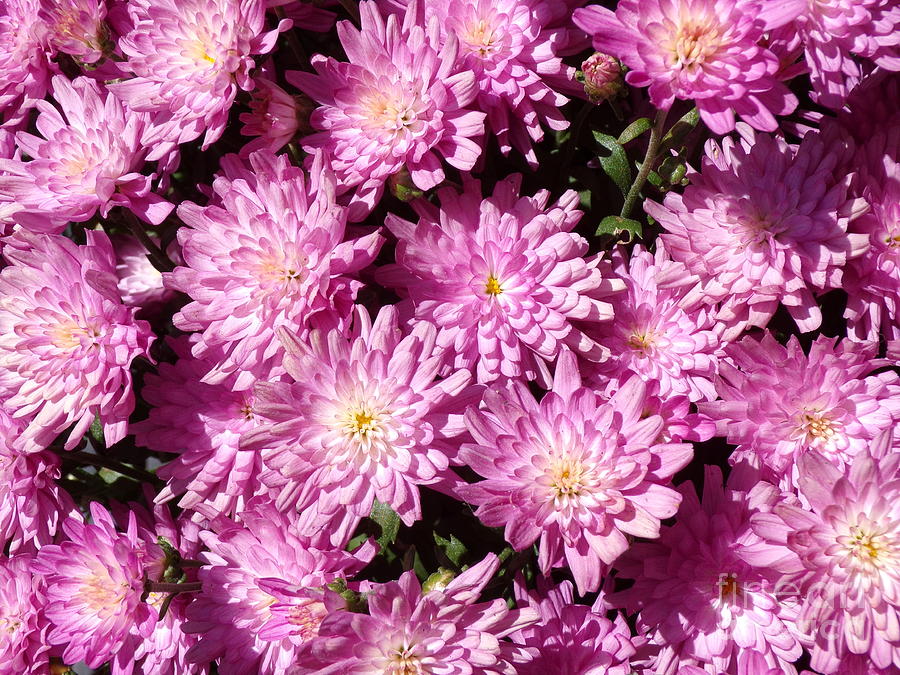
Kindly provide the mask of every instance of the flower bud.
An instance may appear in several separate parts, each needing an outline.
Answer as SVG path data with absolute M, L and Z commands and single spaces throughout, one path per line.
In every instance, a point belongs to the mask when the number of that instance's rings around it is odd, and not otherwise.
M 616 97 L 622 92 L 624 85 L 621 66 L 617 59 L 604 53 L 596 52 L 582 63 L 581 78 L 586 93 L 592 102 L 599 103 Z

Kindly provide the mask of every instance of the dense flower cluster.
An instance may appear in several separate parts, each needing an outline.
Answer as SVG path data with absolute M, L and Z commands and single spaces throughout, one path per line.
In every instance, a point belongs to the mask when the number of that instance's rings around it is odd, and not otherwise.
M 227 675 L 894 675 L 900 673 L 900 319 L 900 2 L 884 0 L 3 0 L 0 17 L 0 674 Z

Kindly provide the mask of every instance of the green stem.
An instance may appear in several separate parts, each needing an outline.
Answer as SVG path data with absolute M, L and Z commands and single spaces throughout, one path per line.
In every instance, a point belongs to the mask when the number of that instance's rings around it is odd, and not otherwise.
M 139 482 L 149 482 L 154 483 L 159 481 L 158 477 L 148 471 L 127 465 L 113 459 L 101 455 L 78 451 L 61 453 L 61 459 L 73 461 L 80 464 L 106 468 L 117 472 L 122 475 L 133 479 Z
M 175 269 L 176 266 L 160 248 L 154 243 L 147 233 L 143 225 L 131 213 L 126 211 L 125 214 L 125 219 L 131 231 L 141 243 L 147 252 L 148 257 L 155 268 L 161 272 L 169 272 Z
M 159 582 L 148 580 L 145 583 L 145 590 L 149 593 L 176 593 L 199 592 L 202 588 L 202 582 L 193 582 L 175 583 Z
M 641 190 L 649 175 L 657 155 L 668 110 L 659 110 L 655 118 L 654 124 L 650 132 L 650 137 L 646 153 L 637 176 L 626 197 L 620 216 L 627 219 L 639 199 Z

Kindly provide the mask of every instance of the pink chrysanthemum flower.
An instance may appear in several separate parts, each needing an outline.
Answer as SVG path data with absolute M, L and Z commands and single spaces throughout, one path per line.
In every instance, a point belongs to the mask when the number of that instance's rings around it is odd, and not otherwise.
M 93 669 L 112 658 L 116 667 L 123 668 L 134 661 L 132 634 L 147 635 L 157 622 L 157 612 L 141 599 L 144 588 L 146 546 L 139 536 L 137 523 L 132 513 L 126 534 L 117 532 L 110 514 L 96 502 L 91 502 L 90 508 L 92 523 L 84 523 L 78 515 L 68 518 L 62 525 L 68 539 L 59 545 L 47 545 L 40 550 L 34 564 L 35 571 L 44 575 L 47 588 L 46 616 L 54 626 L 47 637 L 52 645 L 65 645 L 63 657 L 68 664 L 83 661 Z
M 171 146 L 196 139 L 205 131 L 203 150 L 221 136 L 238 89 L 251 90 L 254 84 L 249 73 L 254 67 L 253 55 L 267 54 L 274 48 L 278 33 L 291 25 L 289 21 L 280 22 L 275 30 L 265 32 L 265 0 L 129 0 L 127 8 L 131 23 L 130 30 L 119 41 L 119 47 L 127 59 L 117 65 L 129 79 L 110 85 L 110 90 L 136 110 L 156 113 L 154 128 L 144 135 L 144 143 L 160 145 L 149 154 L 151 159 L 159 159 Z
M 487 113 L 486 126 L 496 137 L 502 153 L 507 154 L 514 148 L 525 155 L 529 163 L 536 168 L 538 160 L 531 145 L 544 139 L 542 124 L 558 132 L 570 124 L 559 109 L 569 100 L 558 91 L 572 88 L 575 70 L 562 62 L 561 56 L 580 49 L 582 39 L 570 25 L 571 13 L 583 0 L 428 0 L 424 5 L 426 19 L 437 15 L 444 40 L 452 33 L 459 42 L 458 58 L 463 68 L 475 73 L 478 92 L 475 107 Z
M 509 382 L 505 393 L 490 389 L 485 396 L 487 410 L 468 409 L 464 420 L 476 443 L 462 445 L 459 458 L 487 480 L 457 488 L 463 499 L 478 506 L 476 514 L 487 527 L 505 526 L 505 537 L 517 551 L 523 549 L 540 537 L 539 566 L 546 575 L 554 567 L 569 566 L 580 593 L 596 590 L 606 567 L 630 546 L 626 535 L 654 538 L 659 534 L 660 520 L 674 515 L 682 497 L 666 483 L 693 457 L 690 444 L 658 442 L 664 421 L 657 415 L 643 416 L 646 386 L 640 378 L 632 377 L 607 401 L 581 383 L 575 356 L 567 351 L 560 354 L 552 390 L 537 402 L 522 381 Z
M 50 49 L 47 39 L 47 27 L 38 15 L 38 0 L 5 0 L 0 7 L 0 73 L 4 73 L 0 81 L 0 120 L 21 118 L 23 114 L 46 95 L 51 72 Z
M 50 42 L 56 49 L 77 58 L 83 64 L 93 64 L 103 59 L 106 53 L 111 51 L 114 46 L 110 41 L 105 21 L 107 9 L 105 0 L 39 0 L 40 7 L 39 15 L 46 25 L 47 34 Z
M 766 541 L 742 556 L 755 565 L 768 565 L 784 575 L 782 586 L 798 593 L 801 606 L 797 627 L 811 651 L 813 669 L 827 675 L 844 673 L 839 662 L 849 654 L 866 655 L 877 668 L 900 670 L 900 640 L 896 630 L 900 622 L 900 453 L 889 450 L 890 439 L 886 435 L 873 444 L 872 452 L 861 452 L 843 472 L 819 454 L 810 453 L 800 458 L 799 493 L 810 508 L 802 508 L 792 500 L 775 505 L 771 512 L 757 514 L 752 518 L 753 530 Z
M 796 26 L 805 48 L 805 60 L 809 68 L 813 90 L 812 97 L 817 103 L 835 109 L 842 107 L 847 95 L 874 64 L 887 70 L 900 71 L 900 6 L 893 0 L 829 0 L 803 3 L 803 12 L 797 17 Z
M 433 15 L 424 27 L 419 24 L 419 2 L 412 3 L 400 20 L 395 14 L 384 19 L 374 1 L 360 3 L 361 30 L 346 21 L 338 23 L 338 34 L 350 63 L 317 54 L 311 61 L 317 75 L 296 71 L 288 74 L 288 80 L 322 105 L 312 115 L 310 125 L 319 132 L 304 138 L 304 149 L 324 148 L 328 152 L 342 192 L 353 191 L 350 201 L 350 219 L 356 221 L 363 219 L 380 199 L 386 179 L 406 168 L 417 189 L 429 190 L 445 179 L 440 158 L 464 172 L 472 169 L 482 149 L 472 138 L 483 135 L 485 114 L 465 109 L 476 97 L 475 74 L 469 70 L 457 72 L 458 41 L 451 35 L 441 48 L 439 20 Z
M 659 381 L 659 397 L 687 396 L 691 401 L 716 399 L 713 381 L 721 348 L 712 311 L 689 300 L 688 292 L 696 280 L 682 264 L 671 261 L 661 246 L 654 255 L 638 245 L 627 261 L 623 249 L 616 249 L 612 255 L 613 272 L 625 282 L 626 292 L 612 297 L 614 319 L 590 331 L 590 335 L 617 357 L 598 364 L 598 370 L 608 376 L 620 376 L 627 371 L 633 371 L 646 381 Z
M 889 340 L 900 339 L 900 235 L 900 138 L 895 132 L 891 134 L 893 143 L 887 142 L 884 133 L 872 138 L 863 151 L 855 159 L 863 164 L 854 187 L 869 205 L 869 210 L 851 224 L 852 231 L 867 236 L 870 248 L 861 256 L 851 261 L 845 270 L 844 284 L 848 297 L 845 315 L 848 321 L 848 333 L 853 339 L 877 341 L 882 334 Z
M 215 363 L 215 359 L 199 359 L 191 355 L 189 342 L 184 339 L 170 343 L 179 358 L 174 364 L 160 363 L 157 375 L 147 374 L 141 394 L 143 399 L 152 407 L 148 419 L 132 425 L 136 443 L 159 452 L 176 453 L 177 457 L 158 469 L 157 474 L 169 483 L 159 494 L 156 501 L 164 501 L 180 495 L 179 506 L 185 509 L 195 509 L 202 504 L 204 515 L 210 511 L 228 515 L 242 509 L 247 500 L 260 491 L 261 462 L 258 452 L 240 449 L 239 440 L 242 434 L 258 426 L 260 422 L 254 409 L 255 399 L 251 391 L 232 391 L 229 381 L 213 385 L 202 382 L 203 377 Z M 259 372 L 260 379 L 268 380 L 272 375 Z
M 133 319 L 135 310 L 122 305 L 116 285 L 114 251 L 105 233 L 88 229 L 86 245 L 80 246 L 60 235 L 42 235 L 21 231 L 3 239 L 3 254 L 10 265 L 0 271 L 0 394 L 13 417 L 27 419 L 28 425 L 14 443 L 16 447 L 32 453 L 47 446 L 70 425 L 75 423 L 64 446 L 71 450 L 97 416 L 101 421 L 108 446 L 126 436 L 127 420 L 134 407 L 130 366 L 135 357 L 147 356 L 154 337 L 147 322 Z
M 26 554 L 9 557 L 0 557 L 0 641 L 0 672 L 21 675 L 44 675 L 49 672 L 49 653 L 51 648 L 47 640 L 48 623 L 44 615 L 45 595 L 43 576 L 33 574 L 33 557 Z
M 336 18 L 336 13 L 323 7 L 301 0 L 266 0 L 266 7 L 271 8 L 277 8 L 287 18 L 292 20 L 294 28 L 324 33 L 330 30 L 334 25 Z M 325 0 L 324 5 L 335 5 L 331 0 Z
M 368 516 L 376 499 L 392 508 L 408 526 L 421 518 L 419 486 L 440 482 L 456 452 L 452 437 L 463 431 L 462 412 L 467 403 L 477 403 L 480 388 L 466 388 L 472 374 L 461 369 L 436 382 L 443 359 L 435 348 L 437 332 L 431 324 L 421 323 L 404 337 L 397 325 L 397 311 L 387 305 L 372 322 L 366 310 L 358 308 L 349 341 L 338 329 L 312 331 L 306 343 L 282 332 L 287 354 L 283 364 L 296 383 L 259 383 L 255 389 L 257 414 L 268 423 L 243 435 L 242 447 L 264 449 L 264 465 L 280 474 L 279 507 L 313 508 L 304 518 L 304 530 L 314 531 L 316 523 L 345 513 L 357 517 Z
M 197 636 L 183 632 L 186 608 L 196 596 L 192 593 L 180 593 L 175 595 L 154 591 L 147 594 L 146 602 L 158 615 L 162 612 L 163 604 L 167 603 L 165 615 L 157 620 L 152 629 L 143 634 L 132 631 L 129 649 L 133 656 L 131 661 L 114 662 L 113 675 L 130 675 L 135 672 L 157 675 L 197 675 L 208 672 L 208 664 L 197 665 L 187 661 L 187 652 L 197 641 Z M 147 555 L 143 563 L 147 579 L 156 582 L 178 582 L 180 573 L 188 583 L 196 581 L 196 568 L 182 566 L 182 559 L 197 559 L 200 551 L 199 527 L 185 518 L 174 521 L 167 506 L 155 506 L 151 514 L 142 504 L 130 503 L 128 508 L 117 504 L 113 505 L 114 516 L 118 524 L 127 528 L 133 514 L 138 526 L 139 537 L 145 544 Z M 144 484 L 144 499 L 150 504 L 153 497 L 152 488 Z M 163 540 L 166 548 L 159 544 Z
M 449 675 L 512 675 L 517 672 L 512 662 L 516 657 L 515 645 L 501 639 L 513 632 L 535 622 L 539 615 L 532 609 L 509 610 L 502 598 L 476 604 L 480 593 L 500 565 L 497 557 L 490 553 L 484 560 L 466 570 L 442 588 L 423 591 L 413 571 L 405 572 L 398 581 L 377 585 L 367 597 L 368 613 L 335 612 L 328 615 L 319 626 L 319 637 L 306 646 L 291 674 L 325 675 L 329 673 L 424 673 L 440 672 Z
M 629 627 L 621 615 L 617 614 L 613 622 L 606 618 L 607 608 L 604 596 L 600 595 L 592 606 L 574 603 L 572 583 L 564 581 L 559 585 L 540 594 L 530 593 L 517 584 L 516 589 L 517 606 L 534 608 L 540 616 L 540 623 L 526 627 L 512 634 L 510 638 L 520 646 L 527 659 L 526 663 L 517 666 L 516 675 L 547 675 L 551 673 L 630 675 L 633 671 L 630 660 L 643 638 L 633 638 Z
M 839 155 L 826 147 L 817 134 L 809 133 L 796 151 L 778 138 L 757 133 L 751 142 L 723 139 L 721 147 L 710 143 L 700 173 L 694 173 L 684 193 L 668 192 L 663 206 L 648 200 L 643 207 L 666 231 L 660 237 L 673 259 L 683 263 L 704 282 L 702 292 L 707 301 L 723 303 L 717 318 L 729 327 L 722 338 L 731 340 L 747 326 L 765 326 L 781 301 L 803 332 L 813 330 L 821 324 L 821 312 L 815 301 L 814 293 L 841 286 L 843 264 L 867 248 L 866 235 L 846 234 L 849 221 L 864 210 L 864 202 L 846 197 L 850 176 L 832 177 Z
M 259 151 L 250 156 L 250 171 L 232 156 L 223 161 L 224 174 L 217 177 L 212 187 L 217 198 L 206 208 L 184 201 L 177 212 L 188 226 L 177 231 L 185 265 L 164 276 L 168 287 L 185 292 L 195 300 L 174 316 L 175 326 L 186 331 L 204 331 L 193 350 L 198 359 L 216 353 L 219 360 L 203 380 L 214 385 L 234 376 L 233 389 L 249 389 L 257 379 L 256 371 L 264 371 L 281 362 L 282 348 L 274 333 L 279 326 L 298 332 L 318 316 L 342 319 L 350 314 L 353 299 L 361 283 L 347 276 L 370 264 L 384 240 L 378 232 L 345 241 L 346 211 L 334 202 L 335 179 L 318 153 L 308 176 L 283 156 L 277 157 L 267 151 Z
M 778 126 L 774 116 L 788 114 L 797 107 L 798 100 L 778 79 L 779 61 L 775 54 L 758 45 L 767 31 L 787 23 L 803 9 L 800 2 L 773 3 L 742 0 L 620 0 L 615 12 L 596 5 L 574 11 L 574 22 L 593 37 L 594 48 L 619 58 L 630 68 L 625 80 L 633 86 L 648 87 L 651 100 L 658 109 L 668 110 L 676 99 L 694 101 L 703 120 L 714 133 L 723 134 L 734 130 L 736 114 L 756 129 L 774 131 Z
M 98 212 L 105 217 L 114 206 L 125 206 L 148 222 L 159 223 L 171 212 L 173 205 L 151 191 L 152 177 L 141 174 L 146 152 L 140 141 L 141 134 L 149 120 L 147 115 L 128 110 L 113 96 L 101 90 L 96 81 L 84 76 L 71 81 L 60 75 L 53 78 L 53 95 L 60 108 L 46 101 L 36 102 L 40 115 L 36 124 L 43 138 L 23 131 L 16 135 L 18 146 L 31 160 L 0 160 L 0 202 L 16 202 L 21 208 L 12 217 L 26 229 L 43 232 L 61 232 L 69 222 L 86 222 Z
M 301 131 L 309 131 L 307 118 L 314 105 L 305 95 L 292 96 L 271 80 L 264 77 L 254 78 L 255 88 L 252 93 L 249 105 L 251 112 L 240 114 L 239 119 L 243 125 L 240 131 L 241 136 L 256 137 L 241 149 L 240 156 L 247 156 L 252 152 L 260 148 L 266 148 L 275 153 L 288 143 Z
M 777 489 L 746 491 L 755 483 L 756 472 L 745 465 L 735 468 L 729 487 L 724 487 L 720 468 L 706 466 L 702 504 L 691 481 L 679 486 L 683 499 L 674 526 L 664 528 L 657 542 L 637 543 L 615 565 L 624 576 L 636 579 L 633 587 L 609 597 L 610 602 L 634 612 L 639 609 L 638 630 L 661 648 L 649 672 L 659 675 L 677 675 L 681 666 L 700 666 L 712 673 L 732 673 L 736 675 L 758 675 L 758 671 L 747 668 L 746 652 L 761 652 L 768 667 L 777 667 L 779 673 L 796 673 L 790 664 L 801 655 L 801 646 L 790 630 L 797 611 L 774 592 L 779 575 L 766 570 L 757 570 L 739 557 L 741 549 L 760 541 L 750 527 L 750 516 L 777 500 Z
M 159 308 L 176 295 L 173 291 L 164 287 L 162 274 L 149 260 L 146 247 L 136 238 L 126 234 L 116 234 L 111 237 L 116 256 L 116 272 L 118 279 L 118 288 L 124 304 L 142 309 L 147 313 Z M 171 258 L 181 260 L 173 243 L 169 248 L 168 254 Z M 157 237 L 150 237 L 154 244 L 159 245 Z
M 818 453 L 839 467 L 847 465 L 881 432 L 892 427 L 900 417 L 900 377 L 893 372 L 871 373 L 887 363 L 875 358 L 876 345 L 844 341 L 837 345 L 834 339 L 822 336 L 812 343 L 807 356 L 794 336 L 784 347 L 768 332 L 760 340 L 748 337 L 726 348 L 728 360 L 722 363 L 717 388 L 721 401 L 700 404 L 701 411 L 717 422 L 720 434 L 738 446 L 731 460 L 745 458 L 768 468 L 773 481 L 783 478 L 794 482 L 797 478 L 796 461 L 806 453 Z
M 325 587 L 336 580 L 355 575 L 375 554 L 374 545 L 366 544 L 352 553 L 333 548 L 320 540 L 311 540 L 298 534 L 293 520 L 266 501 L 257 501 L 241 514 L 241 525 L 220 517 L 212 522 L 212 530 L 201 532 L 201 538 L 210 551 L 200 555 L 206 564 L 198 571 L 204 589 L 187 609 L 186 631 L 199 634 L 199 642 L 188 652 L 188 659 L 200 664 L 216 659 L 222 674 L 252 673 L 276 675 L 286 672 L 304 643 L 316 637 L 321 622 L 330 611 L 343 608 L 344 603 Z
M 578 194 L 568 190 L 555 205 L 548 207 L 549 191 L 540 191 L 533 197 L 519 197 L 520 175 L 497 183 L 493 196 L 482 200 L 479 183 L 471 183 L 461 195 L 451 188 L 440 190 L 441 209 L 418 201 L 419 220 L 416 225 L 389 213 L 385 225 L 399 238 L 395 264 L 378 270 L 383 282 L 410 296 L 416 319 L 432 323 L 440 329 L 439 345 L 446 350 L 453 367 L 474 370 L 479 382 L 524 375 L 529 379 L 549 380 L 548 365 L 564 345 L 593 360 L 602 359 L 604 351 L 580 330 L 583 324 L 612 319 L 612 308 L 605 298 L 623 287 L 598 256 L 585 259 L 589 243 L 573 231 L 582 213 L 577 210 Z
M 13 441 L 22 431 L 22 423 L 10 417 L 6 410 L 0 407 L 0 550 L 8 550 L 12 553 L 23 550 L 32 550 L 52 542 L 62 519 L 74 510 L 74 504 L 66 492 L 58 487 L 55 481 L 60 477 L 60 461 L 58 456 L 48 451 L 25 453 L 13 447 Z

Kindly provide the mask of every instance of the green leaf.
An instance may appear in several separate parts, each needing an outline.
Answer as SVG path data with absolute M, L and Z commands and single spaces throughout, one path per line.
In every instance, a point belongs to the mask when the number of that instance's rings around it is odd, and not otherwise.
M 105 447 L 105 441 L 102 422 L 99 417 L 96 416 L 90 427 L 89 431 L 92 438 L 101 447 Z
M 624 145 L 638 137 L 650 129 L 652 125 L 651 119 L 644 117 L 646 118 L 640 118 L 631 123 L 619 136 L 617 140 L 619 144 Z
M 122 474 L 110 469 L 103 467 L 98 470 L 97 473 L 99 476 L 106 484 L 110 485 L 116 482 L 118 479 L 123 477 Z
M 610 234 L 621 237 L 623 233 L 627 233 L 626 242 L 630 242 L 635 237 L 640 238 L 642 235 L 642 224 L 638 221 L 633 219 L 612 215 L 604 218 L 598 227 L 596 232 L 598 235 L 603 234 Z
M 619 188 L 623 195 L 627 195 L 632 181 L 632 176 L 627 155 L 619 142 L 612 136 L 594 130 L 594 136 L 598 143 L 610 153 L 605 156 L 597 156 L 604 171 L 615 183 Z
M 467 552 L 467 548 L 456 536 L 452 534 L 449 540 L 434 532 L 434 539 L 439 548 L 443 551 L 449 560 L 458 567 L 460 567 L 462 558 Z
M 662 139 L 659 152 L 661 154 L 667 150 L 681 146 L 689 133 L 694 129 L 700 120 L 699 113 L 696 107 L 684 114 L 669 130 Z
M 375 500 L 370 517 L 381 527 L 381 535 L 377 540 L 382 549 L 395 542 L 398 534 L 401 521 L 399 515 L 387 505 Z

